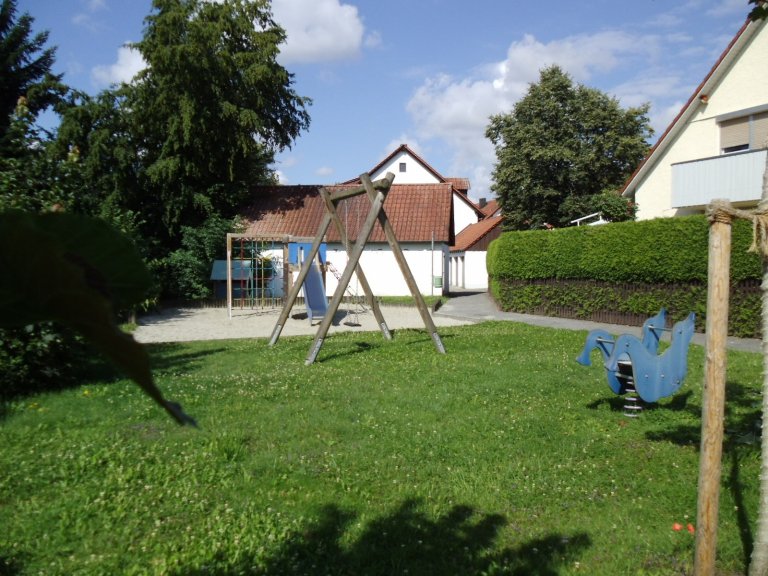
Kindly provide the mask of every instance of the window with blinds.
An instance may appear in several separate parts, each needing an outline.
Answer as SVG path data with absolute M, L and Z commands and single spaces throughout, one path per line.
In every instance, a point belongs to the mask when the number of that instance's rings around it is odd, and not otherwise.
M 723 154 L 741 151 L 768 147 L 768 111 L 720 121 L 720 147 Z
M 751 148 L 757 149 L 768 148 L 768 111 L 756 114 L 752 117 L 752 139 Z

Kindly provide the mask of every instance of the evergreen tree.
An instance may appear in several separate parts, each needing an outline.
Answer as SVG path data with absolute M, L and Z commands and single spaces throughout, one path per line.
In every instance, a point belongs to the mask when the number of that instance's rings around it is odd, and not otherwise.
M 140 156 L 142 170 L 139 194 L 130 204 L 174 237 L 181 227 L 199 224 L 211 215 L 233 216 L 253 185 L 268 179 L 274 153 L 288 147 L 309 124 L 308 99 L 297 96 L 292 87 L 293 77 L 275 60 L 286 33 L 272 21 L 268 1 L 228 0 L 216 3 L 199 0 L 154 0 L 152 14 L 147 18 L 143 39 L 134 45 L 148 64 L 126 93 L 126 109 L 131 111 L 131 127 Z
M 67 89 L 61 82 L 61 75 L 51 75 L 51 67 L 55 58 L 55 47 L 45 47 L 48 39 L 48 31 L 32 34 L 32 25 L 34 20 L 27 12 L 16 18 L 17 9 L 15 0 L 2 0 L 0 7 L 0 153 L 4 156 L 19 154 L 19 150 L 11 145 L 9 133 L 19 100 L 23 98 L 24 113 L 30 115 L 34 118 L 44 109 L 60 102 Z

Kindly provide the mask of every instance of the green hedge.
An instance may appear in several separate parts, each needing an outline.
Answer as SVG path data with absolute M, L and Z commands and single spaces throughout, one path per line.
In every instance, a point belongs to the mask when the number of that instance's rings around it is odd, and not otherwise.
M 673 318 L 681 318 L 691 311 L 697 312 L 697 327 L 703 328 L 705 320 L 709 224 L 703 215 L 635 222 L 617 223 L 606 226 L 587 226 L 545 231 L 506 232 L 489 246 L 487 261 L 491 292 L 504 310 L 520 312 L 588 318 L 607 312 L 623 313 L 633 324 L 640 318 L 654 314 L 664 306 Z M 730 328 L 733 335 L 752 337 L 760 334 L 760 299 L 756 287 L 762 276 L 761 259 L 756 253 L 747 252 L 752 240 L 751 224 L 738 220 L 732 226 Z

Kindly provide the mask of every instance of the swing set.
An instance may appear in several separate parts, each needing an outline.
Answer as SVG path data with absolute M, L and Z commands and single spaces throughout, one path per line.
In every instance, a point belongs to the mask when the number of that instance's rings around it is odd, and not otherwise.
M 383 206 L 395 176 L 390 172 L 382 179 L 372 182 L 368 173 L 359 176 L 363 185 L 330 193 L 323 187 L 319 191 L 326 210 L 311 247 L 302 264 L 298 277 L 284 303 L 283 308 L 273 330 L 269 345 L 274 346 L 277 342 L 301 288 L 307 278 L 316 255 L 329 227 L 333 223 L 348 254 L 348 262 L 340 277 L 335 291 L 321 322 L 305 362 L 308 366 L 315 361 L 352 277 L 355 274 L 385 340 L 391 340 L 392 336 L 360 264 L 360 259 L 376 223 L 380 224 L 413 298 L 417 308 L 438 352 L 444 354 L 445 350 L 432 318 L 410 270 L 393 228 Z M 358 234 L 355 244 L 351 246 L 347 230 L 338 212 L 338 206 L 341 201 L 364 194 L 370 199 L 370 210 Z

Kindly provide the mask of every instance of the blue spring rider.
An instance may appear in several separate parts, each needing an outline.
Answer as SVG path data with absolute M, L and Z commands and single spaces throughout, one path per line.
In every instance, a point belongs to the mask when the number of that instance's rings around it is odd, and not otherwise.
M 576 361 L 585 366 L 591 366 L 590 354 L 596 348 L 601 351 L 610 389 L 617 394 L 635 392 L 643 401 L 651 403 L 672 395 L 679 389 L 687 372 L 687 352 L 694 332 L 695 314 L 691 313 L 686 319 L 676 323 L 671 330 L 666 328 L 666 310 L 662 308 L 657 315 L 650 318 L 642 325 L 642 339 L 630 334 L 623 334 L 615 338 L 605 330 L 597 329 L 589 333 L 583 350 Z M 671 332 L 671 345 L 661 354 L 657 354 L 662 333 L 667 331 Z

